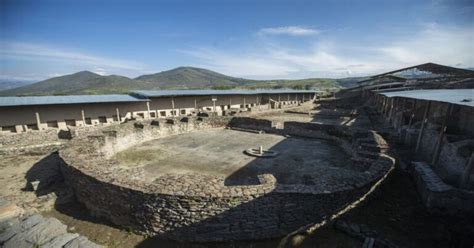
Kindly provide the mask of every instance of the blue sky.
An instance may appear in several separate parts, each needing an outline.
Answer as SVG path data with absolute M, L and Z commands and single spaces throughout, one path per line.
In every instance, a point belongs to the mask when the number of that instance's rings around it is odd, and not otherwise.
M 461 67 L 474 67 L 474 4 L 473 0 L 463 1 L 414 1 L 377 0 L 371 1 L 294 1 L 239 1 L 227 0 L 205 1 L 106 1 L 102 0 L 84 1 L 0 0 L 0 79 L 26 79 L 37 80 L 87 70 L 103 74 L 116 74 L 133 77 L 143 74 L 154 73 L 180 66 L 194 66 L 206 68 L 234 76 L 259 79 L 287 78 L 328 77 L 334 78 L 367 75 L 421 63 L 432 62 Z

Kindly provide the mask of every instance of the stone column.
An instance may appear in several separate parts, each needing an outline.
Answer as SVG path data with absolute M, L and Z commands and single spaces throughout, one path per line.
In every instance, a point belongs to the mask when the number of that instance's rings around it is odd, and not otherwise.
M 213 112 L 216 113 L 216 104 L 217 98 L 213 96 L 212 95 L 211 99 L 213 103 Z
M 85 118 L 85 114 L 84 110 L 81 110 L 81 113 L 83 122 L 83 126 L 87 125 L 86 124 Z
M 172 116 L 175 116 L 176 115 L 175 110 L 175 104 L 174 97 L 171 97 L 172 111 Z
M 147 110 L 147 119 L 150 119 L 151 118 L 150 113 L 150 106 L 149 101 L 146 102 Z
M 120 111 L 119 113 L 119 108 L 116 108 L 116 113 L 118 122 L 120 123 L 121 122 Z
M 194 107 L 196 111 L 197 109 L 197 101 L 195 96 L 194 98 Z
M 38 130 L 41 130 L 41 125 L 40 116 L 38 112 L 35 113 L 35 114 L 37 125 Z

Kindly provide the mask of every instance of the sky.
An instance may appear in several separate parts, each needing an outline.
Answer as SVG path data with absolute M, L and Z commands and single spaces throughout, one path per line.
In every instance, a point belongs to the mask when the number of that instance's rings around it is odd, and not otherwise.
M 191 0 L 159 1 L 85 0 L 81 1 L 63 0 L 0 0 L 0 79 L 15 80 L 38 80 L 87 70 L 103 75 L 115 74 L 131 77 L 159 72 L 181 66 L 194 66 L 213 70 L 228 75 L 253 79 L 291 79 L 315 77 L 336 78 L 371 75 L 427 62 L 431 62 L 464 68 L 474 68 L 474 1 L 422 0 L 330 0 L 311 1 L 289 0 L 285 1 L 243 0 Z

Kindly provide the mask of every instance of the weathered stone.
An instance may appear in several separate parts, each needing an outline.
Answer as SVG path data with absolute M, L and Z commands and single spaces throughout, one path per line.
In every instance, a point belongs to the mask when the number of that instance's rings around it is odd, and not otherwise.
M 63 246 L 65 248 L 99 248 L 104 247 L 99 245 L 98 245 L 90 241 L 86 238 L 82 236 L 79 237 L 74 239 L 70 241 Z
M 77 199 L 96 215 L 107 218 L 114 223 L 144 233 L 190 241 L 214 241 L 270 238 L 283 235 L 301 226 L 320 221 L 322 217 L 332 214 L 331 210 L 339 209 L 356 199 L 365 192 L 372 183 L 384 175 L 395 164 L 393 159 L 378 153 L 369 162 L 367 167 L 362 168 L 366 173 L 350 182 L 322 182 L 318 185 L 288 184 L 279 184 L 272 174 L 260 175 L 254 185 L 225 186 L 225 178 L 218 176 L 194 174 L 167 174 L 159 177 L 150 182 L 141 180 L 145 171 L 141 168 L 124 169 L 115 165 L 113 160 L 107 160 L 115 153 L 138 143 L 162 137 L 213 127 L 223 127 L 228 125 L 230 118 L 208 117 L 199 122 L 190 119 L 188 123 L 179 122 L 172 125 L 152 126 L 150 121 L 142 121 L 143 127 L 138 131 L 132 122 L 105 128 L 116 131 L 116 137 L 106 137 L 99 132 L 91 142 L 91 134 L 86 133 L 75 138 L 67 148 L 60 151 L 62 161 L 60 167 L 66 180 L 75 190 Z M 309 137 L 321 137 L 333 141 L 349 154 L 358 154 L 352 149 L 359 149 L 354 144 L 367 143 L 374 147 L 382 144 L 383 139 L 373 132 L 354 130 L 345 127 L 296 122 L 286 123 L 284 129 L 274 130 L 270 122 L 262 122 L 256 121 L 258 129 L 264 126 L 267 130 L 281 134 L 288 134 Z M 242 123 L 246 125 L 254 121 L 247 119 Z M 234 126 L 239 125 L 237 120 Z
M 42 247 L 59 248 L 61 248 L 70 241 L 79 237 L 79 234 L 73 233 L 66 233 L 55 237 L 43 245 Z

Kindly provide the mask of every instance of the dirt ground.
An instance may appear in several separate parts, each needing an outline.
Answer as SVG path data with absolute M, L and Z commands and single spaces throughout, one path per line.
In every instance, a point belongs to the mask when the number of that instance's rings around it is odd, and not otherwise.
M 5 200 L 15 203 L 20 207 L 27 209 L 31 209 L 35 208 L 41 210 L 46 210 L 50 208 L 54 205 L 54 199 L 50 199 L 52 196 L 45 196 L 38 198 L 34 192 L 30 190 L 28 190 L 26 176 L 27 171 L 31 169 L 39 160 L 43 159 L 46 155 L 33 154 L 31 155 L 23 155 L 19 156 L 13 155 L 0 155 L 0 197 Z
M 279 183 L 289 184 L 326 185 L 336 184 L 343 181 L 349 184 L 364 180 L 365 174 L 360 169 L 352 164 L 348 155 L 344 153 L 342 149 L 328 141 L 322 140 L 280 136 L 282 135 L 252 133 L 219 128 L 206 130 L 162 138 L 147 142 L 121 152 L 113 156 L 124 166 L 141 166 L 145 169 L 147 180 L 152 181 L 157 177 L 168 173 L 179 174 L 202 174 L 224 176 L 227 183 L 238 184 L 249 184 L 258 183 L 257 176 L 261 174 L 270 173 L 274 175 Z M 265 149 L 269 149 L 279 153 L 275 158 L 257 158 L 244 154 L 245 149 L 257 148 L 261 145 Z

